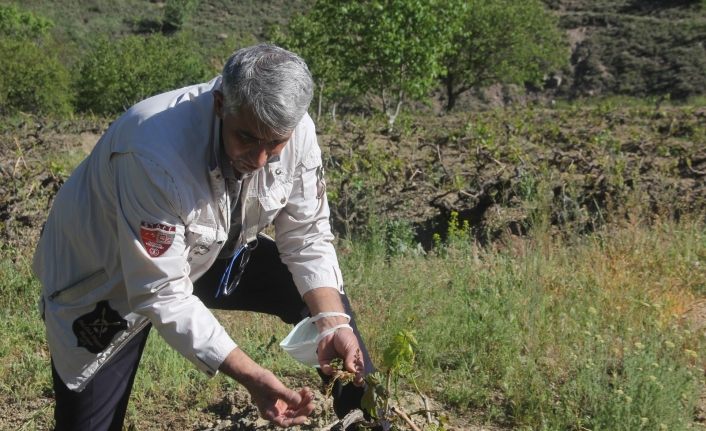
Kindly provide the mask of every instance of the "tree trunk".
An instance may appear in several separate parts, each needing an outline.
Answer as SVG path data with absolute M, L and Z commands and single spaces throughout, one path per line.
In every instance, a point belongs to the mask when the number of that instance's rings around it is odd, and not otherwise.
M 388 124 L 389 126 L 388 131 L 391 132 L 393 131 L 393 127 L 397 117 L 398 117 L 402 103 L 403 103 L 401 97 L 397 104 L 394 112 L 386 112 L 388 117 Z
M 453 87 L 454 82 L 453 75 L 449 74 L 442 79 L 445 85 L 446 89 L 447 100 L 445 110 L 448 112 L 452 110 L 456 103 L 457 95 L 454 91 L 454 85 Z
M 321 86 L 320 84 L 318 99 L 317 116 L 316 121 L 318 125 L 319 122 L 321 117 L 322 105 L 323 93 L 325 85 L 325 84 L 322 80 Z

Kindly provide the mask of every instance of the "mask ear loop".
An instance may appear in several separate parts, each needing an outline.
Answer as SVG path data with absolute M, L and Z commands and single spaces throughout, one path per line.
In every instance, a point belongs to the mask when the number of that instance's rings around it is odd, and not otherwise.
M 323 318 L 330 317 L 344 317 L 350 322 L 351 318 L 348 314 L 341 312 L 321 312 L 316 315 L 310 318 L 308 322 L 313 324 L 317 321 Z M 352 327 L 347 323 L 343 323 L 345 324 L 340 324 L 327 329 L 322 332 L 315 338 L 314 342 L 317 346 L 322 339 L 340 329 L 344 328 L 352 330 Z
M 318 347 L 318 343 L 324 338 L 340 329 L 344 328 L 349 329 L 352 331 L 354 329 L 347 323 L 343 324 L 340 324 L 325 330 L 321 333 L 315 338 L 314 342 Z
M 310 323 L 314 323 L 319 320 L 323 318 L 330 317 L 344 317 L 350 322 L 351 318 L 348 314 L 341 312 L 321 312 L 316 315 L 310 318 Z

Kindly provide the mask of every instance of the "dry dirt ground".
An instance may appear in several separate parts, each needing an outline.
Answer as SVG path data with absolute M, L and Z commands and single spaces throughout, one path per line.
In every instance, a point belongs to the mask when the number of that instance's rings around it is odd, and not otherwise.
M 221 403 L 212 405 L 208 409 L 208 416 L 194 423 L 194 429 L 205 430 L 274 430 L 279 429 L 258 417 L 257 411 L 249 401 L 249 396 L 243 390 L 228 395 Z M 466 431 L 501 431 L 498 428 L 473 424 L 478 421 L 469 416 L 465 417 L 457 412 L 447 412 L 442 405 L 432 400 L 427 401 L 429 416 L 424 413 L 427 409 L 418 394 L 406 392 L 397 399 L 399 404 L 410 416 L 415 425 L 421 429 L 438 426 L 441 420 L 447 430 Z M 292 428 L 296 430 L 318 430 L 327 429 L 338 422 L 333 412 L 330 398 L 326 398 L 317 391 L 316 409 L 312 416 L 309 424 Z M 399 419 L 394 424 L 400 429 L 412 429 Z M 287 382 L 296 387 L 297 382 L 291 381 Z
M 533 205 L 545 204 L 552 224 L 573 234 L 585 232 L 635 211 L 647 215 L 678 217 L 706 210 L 706 108 L 596 108 L 570 111 L 543 109 L 466 114 L 444 117 L 413 118 L 391 132 L 379 125 L 346 120 L 320 131 L 319 142 L 323 150 L 334 229 L 340 234 L 359 233 L 372 219 L 397 219 L 410 222 L 423 242 L 434 232 L 444 233 L 450 213 L 457 212 L 483 240 L 491 240 L 507 232 L 522 235 L 530 229 Z M 92 147 L 109 123 L 105 120 L 80 118 L 70 122 L 28 118 L 0 129 L 0 240 L 19 246 L 30 243 L 43 221 L 53 197 L 74 164 Z M 48 161 L 45 154 L 58 154 Z

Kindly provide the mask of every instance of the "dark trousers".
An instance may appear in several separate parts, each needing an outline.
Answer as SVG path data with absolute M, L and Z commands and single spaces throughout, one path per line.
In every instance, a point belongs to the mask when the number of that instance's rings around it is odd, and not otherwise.
M 137 335 L 93 377 L 82 392 L 70 391 L 63 383 L 52 366 L 56 405 L 55 412 L 56 430 L 100 430 L 121 431 L 130 394 L 139 363 L 150 328 L 147 327 Z M 194 292 L 211 309 L 256 311 L 277 316 L 286 323 L 294 324 L 309 315 L 309 311 L 298 293 L 288 269 L 281 261 L 274 242 L 261 236 L 258 246 L 252 252 L 250 260 L 236 289 L 230 296 L 215 298 L 215 293 L 228 260 L 220 259 L 196 282 Z M 342 417 L 352 409 L 359 408 L 364 389 L 351 385 L 341 385 L 337 382 L 333 388 L 334 409 L 338 417 Z M 367 374 L 374 371 L 370 358 L 356 325 L 348 298 L 342 294 L 341 299 L 347 312 L 351 317 L 351 324 L 358 339 Z M 329 378 L 319 372 L 325 384 Z

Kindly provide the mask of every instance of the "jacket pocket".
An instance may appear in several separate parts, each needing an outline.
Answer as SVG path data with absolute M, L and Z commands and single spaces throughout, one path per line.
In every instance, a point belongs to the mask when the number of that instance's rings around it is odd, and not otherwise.
M 294 184 L 290 181 L 282 182 L 276 181 L 272 186 L 267 189 L 264 193 L 260 194 L 259 199 L 260 203 L 265 211 L 269 212 L 277 210 L 285 206 L 291 193 Z
M 189 257 L 203 256 L 209 253 L 213 247 L 215 243 L 223 243 L 227 238 L 226 233 L 215 227 L 192 223 L 186 227 L 186 243 L 189 250 Z
M 74 303 L 87 295 L 100 286 L 104 284 L 108 281 L 108 275 L 104 270 L 100 270 L 95 272 L 83 279 L 65 288 L 56 291 L 49 295 L 48 299 L 56 304 L 67 305 Z
M 322 165 L 322 154 L 320 148 L 316 146 L 302 158 L 302 165 L 308 170 L 315 168 Z

